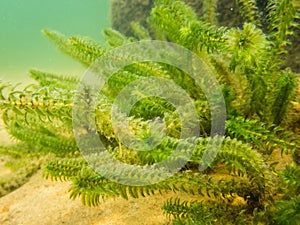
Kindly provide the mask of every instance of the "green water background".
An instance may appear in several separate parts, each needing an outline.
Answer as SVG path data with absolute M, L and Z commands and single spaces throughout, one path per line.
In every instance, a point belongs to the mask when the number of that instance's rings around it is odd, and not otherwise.
M 28 70 L 33 68 L 56 73 L 61 74 L 81 76 L 85 70 L 79 63 L 60 53 L 49 40 L 42 35 L 41 30 L 45 28 L 59 31 L 67 35 L 79 35 L 88 36 L 99 42 L 104 42 L 102 35 L 103 28 L 109 27 L 109 0 L 44 0 L 0 0 L 0 79 L 4 81 L 28 81 Z

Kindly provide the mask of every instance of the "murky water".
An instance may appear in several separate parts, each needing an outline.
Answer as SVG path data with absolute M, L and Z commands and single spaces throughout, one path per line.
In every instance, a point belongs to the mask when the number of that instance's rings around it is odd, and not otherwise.
M 27 71 L 32 68 L 35 68 L 51 72 L 55 72 L 61 74 L 73 74 L 80 75 L 84 69 L 80 64 L 57 51 L 50 41 L 41 34 L 41 30 L 45 28 L 56 30 L 68 35 L 80 35 L 89 36 L 98 41 L 103 41 L 101 33 L 103 28 L 109 27 L 109 0 L 53 0 L 49 1 L 31 0 L 0 0 L 0 79 L 5 81 L 26 80 L 27 76 Z

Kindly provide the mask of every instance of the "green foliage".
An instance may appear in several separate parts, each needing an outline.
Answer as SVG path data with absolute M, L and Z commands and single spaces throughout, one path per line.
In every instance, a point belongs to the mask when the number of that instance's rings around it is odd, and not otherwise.
M 144 27 L 138 23 L 137 22 L 133 22 L 132 21 L 131 26 L 134 32 L 136 37 L 140 40 L 150 40 L 151 38 L 151 36 L 148 30 Z
M 72 98 L 73 94 L 68 89 L 64 89 L 50 85 L 44 86 L 29 85 L 23 89 L 15 90 L 17 88 L 10 85 L 1 84 L 2 96 L 1 109 L 3 109 L 3 120 L 8 129 L 8 132 L 16 139 L 26 142 L 34 148 L 38 146 L 48 152 L 49 150 L 61 156 L 73 153 L 77 150 L 77 146 L 73 137 L 72 130 L 72 117 L 71 113 L 72 109 Z M 64 82 L 70 82 L 70 78 L 66 78 Z M 37 70 L 33 73 L 37 75 Z M 55 85 L 57 81 L 53 79 Z M 60 85 L 64 86 L 63 81 Z M 42 84 L 44 82 L 41 78 Z M 59 79 L 64 80 L 64 78 Z
M 273 212 L 273 216 L 274 222 L 270 224 L 287 225 L 287 224 L 291 225 L 295 225 L 299 224 L 300 216 L 300 197 L 299 195 L 296 197 L 294 197 L 289 200 L 277 202 L 275 205 L 275 211 Z
M 103 32 L 105 39 L 106 37 L 107 43 L 108 45 L 112 47 L 117 47 L 122 45 L 128 42 L 127 38 L 119 32 L 115 30 L 111 29 L 105 29 Z M 97 59 L 96 57 L 95 59 Z
M 265 34 L 259 29 L 254 25 L 250 23 L 245 23 L 242 30 L 233 28 L 229 30 L 226 34 L 226 36 L 229 48 L 233 53 L 233 57 L 231 60 L 230 66 L 231 70 L 235 70 L 239 67 L 241 67 L 241 70 L 244 71 L 248 69 L 252 66 L 259 66 L 260 60 L 260 55 L 264 49 L 268 47 L 268 42 L 267 42 Z
M 60 88 L 72 91 L 76 89 L 79 82 L 79 81 L 77 78 L 73 77 L 67 77 L 50 73 L 40 71 L 36 70 L 30 70 L 29 73 L 30 76 L 34 79 L 43 87 L 47 87 L 51 86 L 53 87 Z
M 209 200 L 183 201 L 179 198 L 168 200 L 162 208 L 174 224 L 256 224 L 266 218 L 274 224 L 282 224 L 282 221 L 296 221 L 299 214 L 299 167 L 295 164 L 282 172 L 274 169 L 274 163 L 268 160 L 276 148 L 288 154 L 298 152 L 300 146 L 298 137 L 291 133 L 285 125 L 292 101 L 296 94 L 296 75 L 286 68 L 283 56 L 288 39 L 297 25 L 298 7 L 295 1 L 268 1 L 267 21 L 270 30 L 266 31 L 256 1 L 238 1 L 245 22 L 242 28 L 219 27 L 216 22 L 216 1 L 205 1 L 203 6 L 212 8 L 204 13 L 204 18 L 198 19 L 192 8 L 177 0 L 157 0 L 148 19 L 150 31 L 138 24 L 132 22 L 135 38 L 127 37 L 112 29 L 103 30 L 107 45 L 101 45 L 88 38 L 78 37 L 67 37 L 55 31 L 43 30 L 44 34 L 61 50 L 86 66 L 90 66 L 102 55 L 111 49 L 141 40 L 150 39 L 153 33 L 156 39 L 170 41 L 179 44 L 198 55 L 210 68 L 220 83 L 225 99 L 228 113 L 225 137 L 210 137 L 211 121 L 210 109 L 205 95 L 190 76 L 177 68 L 157 62 L 136 62 L 121 69 L 111 76 L 101 91 L 106 97 L 98 96 L 94 111 L 95 117 L 96 132 L 109 153 L 116 159 L 122 162 L 135 165 L 129 169 L 123 164 L 111 165 L 110 170 L 119 174 L 119 180 L 111 181 L 103 174 L 95 172 L 78 152 L 73 132 L 72 115 L 78 79 L 35 70 L 30 70 L 30 76 L 36 80 L 37 84 L 21 87 L 0 83 L 0 106 L 2 117 L 10 135 L 28 145 L 32 150 L 47 153 L 54 153 L 57 157 L 45 165 L 45 176 L 55 180 L 72 181 L 72 186 L 70 190 L 72 199 L 80 197 L 84 205 L 95 206 L 101 204 L 101 200 L 110 197 L 137 198 L 160 193 L 171 192 L 186 193 Z M 163 99 L 155 97 L 144 98 L 132 107 L 129 118 L 122 114 L 118 115 L 120 121 L 128 120 L 128 127 L 118 127 L 120 133 L 115 133 L 111 120 L 111 113 L 115 98 L 125 86 L 136 80 L 151 76 L 171 80 L 185 90 L 194 103 L 198 116 L 196 123 L 201 125 L 201 137 L 180 138 L 182 122 L 174 106 Z M 171 172 L 163 170 L 154 170 L 157 163 L 166 161 L 175 166 L 184 160 L 189 162 L 175 174 L 160 182 L 143 186 L 122 184 L 128 180 L 135 185 L 140 179 L 157 180 Z M 128 128 L 139 139 L 157 143 L 150 151 L 136 151 L 133 145 L 128 146 L 121 142 L 128 136 Z M 202 160 L 209 143 L 222 143 L 214 161 L 208 164 Z M 89 162 L 97 165 L 99 158 L 103 161 L 107 160 L 104 152 L 89 156 Z M 160 129 L 159 119 L 164 119 L 166 129 Z M 215 149 L 211 149 L 207 157 L 214 157 Z M 119 59 L 111 58 L 111 65 L 117 64 Z M 146 97 L 137 90 L 133 91 L 140 97 Z M 288 197 L 286 189 L 292 190 L 292 196 Z M 175 97 L 180 100 L 181 96 L 171 93 Z M 121 103 L 119 107 L 124 110 L 125 105 Z M 176 156 L 171 153 L 177 148 Z M 136 168 L 144 168 L 143 173 Z M 151 129 L 154 123 L 157 129 Z M 166 136 L 160 134 L 165 130 Z M 77 96 L 81 99 L 87 96 Z M 185 112 L 189 117 L 191 112 Z M 209 167 L 207 171 L 200 170 Z
M 150 18 L 149 19 L 149 23 L 154 27 L 156 32 L 162 33 L 166 35 L 172 41 L 177 40 L 179 36 L 175 32 L 187 26 L 191 22 L 196 20 L 196 16 L 193 10 L 180 1 L 163 0 L 159 0 L 155 2 L 155 7 L 152 9 Z M 160 19 L 164 16 L 164 20 Z M 161 36 L 161 34 L 158 35 Z
M 251 23 L 245 23 L 243 29 L 237 28 L 224 28 L 215 26 L 209 23 L 197 20 L 191 9 L 179 1 L 158 1 L 153 9 L 150 17 L 148 21 L 153 29 L 158 31 L 160 35 L 164 33 L 164 38 L 173 42 L 180 44 L 198 54 L 206 63 L 216 65 L 221 65 L 219 60 L 222 60 L 222 67 L 228 70 L 229 77 L 225 77 L 224 70 L 217 72 L 222 79 L 226 79 L 228 85 L 235 87 L 232 94 L 236 95 L 235 99 L 230 100 L 236 112 L 247 118 L 259 118 L 271 125 L 274 121 L 278 125 L 284 121 L 286 113 L 278 113 L 277 108 L 285 111 L 287 107 L 282 105 L 278 100 L 283 98 L 290 99 L 285 101 L 289 106 L 295 92 L 293 88 L 288 92 L 284 92 L 284 88 L 280 88 L 279 84 L 283 83 L 281 77 L 286 73 L 278 68 L 278 61 L 282 61 L 281 54 L 275 54 L 272 52 L 274 41 L 270 35 L 263 33 L 262 29 Z M 289 74 L 291 86 L 296 81 L 294 75 Z M 251 5 L 256 9 L 255 4 L 243 0 L 243 4 Z M 214 52 L 223 56 L 216 59 Z M 296 23 L 296 13 L 294 17 L 294 23 Z M 291 7 L 294 7 L 292 2 L 290 2 Z M 208 60 L 212 55 L 212 61 Z M 275 12 L 270 10 L 270 14 Z M 271 25 L 272 20 L 268 21 Z M 232 106 L 229 103 L 228 107 Z
M 295 95 L 295 90 L 297 86 L 297 82 L 295 74 L 289 71 L 285 71 L 281 76 L 277 82 L 277 85 L 276 90 L 278 90 L 277 96 L 274 102 L 274 104 L 272 108 L 272 114 L 274 119 L 273 122 L 274 124 L 278 125 L 280 124 L 282 119 L 288 110 L 289 104 L 294 97 Z
M 179 225 L 188 224 L 201 224 L 205 225 L 210 224 L 252 224 L 246 220 L 245 215 L 245 210 L 241 207 L 234 207 L 236 208 L 231 207 L 227 204 L 222 204 L 222 206 L 217 206 L 218 203 L 213 201 L 208 203 L 193 201 L 187 202 L 189 201 L 183 201 L 181 202 L 179 198 L 174 199 L 170 199 L 164 204 L 163 209 L 167 216 L 172 216 L 174 219 L 173 224 Z M 226 211 L 226 217 L 224 217 L 225 213 Z
M 281 174 L 281 181 L 284 183 L 285 187 L 285 192 L 287 195 L 286 197 L 288 198 L 290 193 L 292 193 L 295 195 L 299 195 L 300 193 L 300 169 L 296 164 L 292 163 L 293 164 L 287 165 L 285 170 L 281 171 L 280 176 Z
M 299 223 L 300 217 L 300 168 L 296 166 L 297 165 L 293 163 L 289 165 L 288 164 L 285 170 L 280 173 L 280 180 L 283 184 L 283 199 L 275 203 L 274 210 L 270 212 L 271 221 L 270 224 L 286 224 L 295 225 Z
M 110 197 L 122 197 L 126 199 L 130 197 L 135 198 L 167 192 L 185 192 L 194 195 L 206 196 L 225 203 L 232 200 L 234 195 L 248 202 L 250 208 L 261 207 L 265 202 L 270 201 L 270 196 L 273 187 L 272 180 L 272 176 L 261 155 L 254 150 L 240 142 L 228 138 L 224 142 L 216 161 L 216 163 L 225 165 L 230 173 L 234 177 L 227 179 L 216 179 L 211 176 L 191 171 L 183 171 L 164 181 L 152 185 L 142 186 L 129 186 L 113 182 L 93 171 L 83 159 L 60 159 L 50 162 L 47 166 L 45 172 L 46 177 L 50 177 L 56 180 L 69 180 L 73 182 L 71 189 L 71 197 L 75 198 L 80 196 L 83 203 L 91 206 L 95 206 L 101 204 L 101 200 Z M 202 156 L 205 146 L 204 142 L 208 140 L 199 140 L 197 146 L 198 146 L 191 163 L 197 163 Z M 121 171 L 127 171 L 126 167 L 118 166 L 118 168 L 111 167 L 112 170 Z M 148 173 L 149 179 L 154 179 L 159 173 Z M 138 171 L 131 170 L 130 173 L 135 174 L 136 179 L 140 176 Z M 188 143 L 186 149 L 182 149 L 183 152 L 188 150 Z
M 203 3 L 203 13 L 204 11 L 203 17 L 205 21 L 211 24 L 217 25 L 217 4 L 218 0 L 204 0 Z
M 295 35 L 294 28 L 299 28 L 299 24 L 295 20 L 300 18 L 299 9 L 300 5 L 297 0 L 282 0 L 280 1 L 268 1 L 267 9 L 269 13 L 268 16 L 269 24 L 268 28 L 270 33 L 270 36 L 273 40 L 273 52 L 271 53 L 278 55 L 287 54 L 286 46 L 291 44 L 288 37 Z
M 255 148 L 259 149 L 268 155 L 272 154 L 274 149 L 281 149 L 282 154 L 284 152 L 287 154 L 294 151 L 299 151 L 299 146 L 300 148 L 299 142 L 294 134 L 290 132 L 286 132 L 281 128 L 273 125 L 269 126 L 262 122 L 255 120 L 244 119 L 243 117 L 237 117 L 227 120 L 227 133 L 233 138 L 237 138 L 242 141 L 246 143 L 251 143 Z
M 82 63 L 83 65 L 87 65 L 87 66 L 94 62 L 94 61 L 104 53 L 100 45 L 92 40 L 86 37 L 73 37 L 67 38 L 59 32 L 47 30 L 43 30 L 43 34 L 53 41 L 57 48 L 66 54 L 70 55 L 75 59 Z
M 261 25 L 260 20 L 259 10 L 258 8 L 255 0 L 237 0 L 237 4 L 238 4 L 242 15 L 245 21 L 256 25 L 259 26 Z
M 224 29 L 216 27 L 212 25 L 207 22 L 197 20 L 196 16 L 192 9 L 180 1 L 171 1 L 163 0 L 156 2 L 157 7 L 154 7 L 148 20 L 151 26 L 155 31 L 159 32 L 159 38 L 163 33 L 167 39 L 175 43 L 178 43 L 191 50 L 200 53 L 204 48 L 208 51 L 212 51 L 220 49 L 223 45 L 224 40 L 222 37 L 224 33 Z

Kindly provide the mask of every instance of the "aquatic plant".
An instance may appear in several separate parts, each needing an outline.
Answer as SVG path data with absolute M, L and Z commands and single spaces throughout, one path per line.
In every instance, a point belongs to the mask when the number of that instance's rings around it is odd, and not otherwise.
M 127 0 L 123 1 L 117 0 L 110 0 L 110 22 L 113 29 L 117 30 L 123 34 L 127 36 L 132 36 L 136 34 L 132 31 L 134 30 L 130 25 L 133 21 L 145 27 L 149 26 L 148 25 L 146 19 L 150 14 L 152 8 L 153 8 L 155 0 Z M 198 14 L 202 14 L 202 0 L 185 0 L 185 3 L 192 5 L 195 10 Z
M 238 1 L 245 21 L 242 28 L 221 27 L 214 23 L 215 12 L 208 12 L 204 19 L 198 19 L 193 9 L 181 1 L 165 0 L 156 0 L 148 21 L 151 31 L 133 22 L 134 37 L 127 37 L 115 30 L 107 29 L 103 31 L 107 44 L 101 45 L 86 37 L 67 37 L 55 31 L 43 30 L 44 34 L 62 51 L 88 67 L 94 63 L 96 59 L 112 49 L 152 37 L 176 43 L 197 54 L 212 70 L 221 85 L 227 108 L 226 136 L 209 136 L 211 127 L 211 118 L 209 105 L 203 92 L 187 74 L 175 67 L 158 62 L 139 62 L 127 66 L 110 77 L 102 91 L 108 98 L 98 97 L 95 112 L 96 132 L 110 154 L 120 161 L 139 166 L 151 166 L 166 159 L 175 148 L 180 146 L 179 161 L 195 146 L 193 154 L 186 165 L 175 175 L 155 184 L 140 186 L 132 186 L 112 181 L 91 168 L 81 154 L 75 140 L 72 121 L 73 115 L 74 98 L 79 80 L 73 77 L 62 76 L 35 70 L 30 70 L 30 76 L 38 82 L 23 88 L 2 83 L 0 85 L 0 108 L 3 112 L 2 117 L 9 133 L 15 138 L 42 152 L 55 154 L 56 158 L 45 164 L 45 176 L 57 180 L 67 180 L 72 182 L 71 198 L 81 197 L 83 203 L 93 207 L 101 204 L 101 199 L 110 197 L 137 198 L 164 192 L 184 192 L 195 196 L 195 200 L 205 196 L 209 201 L 185 201 L 178 198 L 167 200 L 163 207 L 164 212 L 172 219 L 174 224 L 231 224 L 257 222 L 266 218 L 270 221 L 296 221 L 297 212 L 299 201 L 298 180 L 292 174 L 298 174 L 299 167 L 295 164 L 283 172 L 279 172 L 270 158 L 274 150 L 297 156 L 300 148 L 299 139 L 287 128 L 288 116 L 292 106 L 291 101 L 295 99 L 297 82 L 296 76 L 286 65 L 288 39 L 299 24 L 295 21 L 299 16 L 299 4 L 295 1 L 268 1 L 267 10 L 267 21 L 262 21 L 256 1 Z M 123 143 L 114 131 L 110 115 L 114 100 L 123 88 L 131 82 L 149 76 L 169 79 L 186 90 L 195 105 L 198 115 L 197 123 L 201 124 L 201 137 L 180 138 L 181 126 L 178 114 L 172 105 L 158 98 L 146 98 L 138 102 L 131 110 L 129 120 L 130 129 L 142 138 L 146 139 L 152 131 L 151 126 L 157 117 L 165 117 L 168 136 L 150 151 L 138 152 Z M 208 165 L 208 170 L 200 172 L 198 168 L 205 150 L 209 142 L 222 143 L 214 162 Z M 291 183 L 295 190 L 290 198 L 282 198 L 275 195 L 283 192 Z M 139 179 L 142 174 L 137 170 L 133 169 L 129 172 Z M 117 169 L 121 174 L 129 171 L 121 165 Z M 279 218 L 277 212 L 287 212 L 294 209 L 293 215 L 283 213 Z M 157 174 L 148 173 L 146 178 L 153 179 Z M 220 170 L 225 174 L 222 178 L 215 175 Z M 269 25 L 267 31 L 263 31 L 265 23 Z M 300 163 L 295 156 L 295 163 Z M 286 182 L 278 182 L 282 178 Z

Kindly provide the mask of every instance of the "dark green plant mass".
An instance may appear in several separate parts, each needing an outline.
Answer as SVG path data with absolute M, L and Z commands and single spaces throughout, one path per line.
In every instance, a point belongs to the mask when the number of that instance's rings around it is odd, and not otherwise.
M 81 197 L 83 203 L 93 207 L 101 204 L 101 199 L 110 197 L 137 198 L 164 192 L 189 193 L 195 197 L 195 201 L 186 201 L 178 196 L 166 201 L 162 208 L 173 224 L 259 224 L 298 224 L 300 214 L 299 177 L 299 136 L 291 132 L 288 126 L 291 122 L 292 101 L 297 100 L 297 78 L 294 72 L 286 66 L 290 39 L 295 35 L 299 25 L 299 2 L 295 0 L 269 0 L 262 8 L 261 1 L 238 0 L 239 11 L 243 21 L 242 28 L 218 26 L 214 8 L 204 11 L 200 19 L 189 5 L 177 0 L 156 0 L 147 21 L 147 28 L 137 23 L 132 23 L 133 37 L 127 37 L 113 29 L 106 29 L 103 33 L 106 39 L 106 45 L 101 45 L 88 38 L 79 36 L 67 37 L 55 31 L 43 30 L 44 34 L 63 52 L 88 67 L 94 63 L 97 58 L 114 48 L 141 40 L 157 39 L 171 42 L 181 45 L 196 54 L 209 66 L 220 83 L 227 107 L 226 135 L 210 137 L 211 121 L 210 109 L 205 95 L 189 75 L 175 67 L 157 62 L 136 62 L 123 68 L 111 76 L 102 90 L 107 98 L 99 97 L 95 107 L 95 121 L 97 134 L 107 149 L 114 158 L 133 165 L 150 167 L 167 158 L 178 145 L 182 153 L 190 152 L 193 142 L 196 147 L 187 164 L 175 175 L 161 182 L 145 186 L 130 186 L 114 182 L 95 172 L 82 157 L 75 141 L 72 122 L 72 109 L 77 86 L 80 81 L 76 78 L 58 75 L 30 69 L 30 74 L 37 82 L 24 88 L 3 83 L 0 84 L 0 105 L 3 120 L 11 136 L 44 153 L 53 153 L 56 157 L 45 165 L 45 176 L 57 180 L 65 180 L 72 181 L 71 198 Z M 160 132 L 151 130 L 151 124 L 159 118 L 164 118 L 167 136 L 150 151 L 138 151 L 122 143 L 120 137 L 114 131 L 111 121 L 111 111 L 115 98 L 122 89 L 131 82 L 149 76 L 172 80 L 186 91 L 195 105 L 201 130 L 200 137 L 180 138 L 181 124 L 180 118 L 173 105 L 162 99 L 153 97 L 144 98 L 131 108 L 129 120 L 129 128 L 138 138 L 147 139 L 151 132 Z M 209 141 L 222 144 L 213 163 L 209 164 L 207 170 L 201 172 L 197 169 Z M 284 170 L 279 170 L 271 156 L 279 152 L 292 156 L 295 161 Z M 202 1 L 206 7 L 216 5 L 218 1 Z M 121 166 L 113 168 L 121 174 L 129 171 Z M 133 169 L 130 173 L 138 178 L 140 174 Z M 149 179 L 153 179 L 160 174 L 149 174 Z

